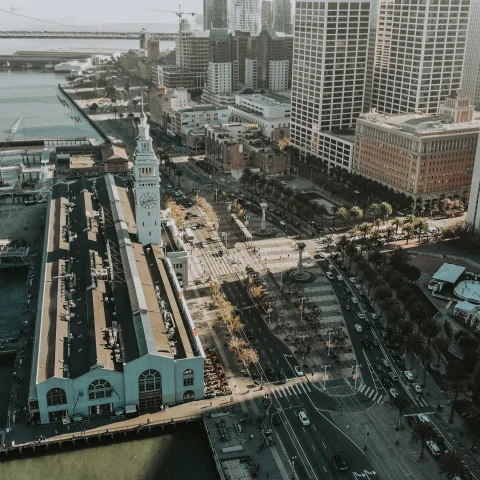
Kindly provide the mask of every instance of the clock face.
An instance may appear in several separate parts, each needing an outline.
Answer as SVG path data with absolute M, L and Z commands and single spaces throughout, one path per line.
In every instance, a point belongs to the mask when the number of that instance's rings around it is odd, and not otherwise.
M 146 193 L 141 196 L 140 200 L 140 204 L 145 208 L 152 208 L 156 205 L 157 201 L 157 200 L 156 196 L 150 193 Z

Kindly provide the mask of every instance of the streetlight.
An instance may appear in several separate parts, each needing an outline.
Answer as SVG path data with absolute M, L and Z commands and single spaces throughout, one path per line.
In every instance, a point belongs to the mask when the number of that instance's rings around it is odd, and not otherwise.
M 295 461 L 297 458 L 297 456 L 293 456 L 291 457 L 292 467 L 292 480 L 296 479 L 295 478 Z
M 331 367 L 330 366 L 330 364 L 326 364 L 322 366 L 319 367 L 324 369 L 323 387 L 323 391 L 325 392 L 326 390 L 326 386 L 327 372 L 327 368 Z
M 303 311 L 304 301 L 306 298 L 307 297 L 303 297 L 299 300 L 301 300 L 301 309 L 300 307 L 301 315 L 301 320 L 303 320 Z
M 354 364 L 352 365 L 352 369 L 356 369 L 351 373 L 354 375 L 355 383 L 354 387 L 354 391 L 357 391 L 357 380 L 359 373 L 359 368 L 363 367 L 357 363 L 355 359 L 354 361 Z
M 362 424 L 365 426 L 366 426 L 365 443 L 363 450 L 366 451 L 368 450 L 367 444 L 369 436 L 369 424 L 367 423 Z
M 328 356 L 330 356 L 331 340 L 331 336 L 332 330 L 330 329 L 327 331 L 328 335 Z

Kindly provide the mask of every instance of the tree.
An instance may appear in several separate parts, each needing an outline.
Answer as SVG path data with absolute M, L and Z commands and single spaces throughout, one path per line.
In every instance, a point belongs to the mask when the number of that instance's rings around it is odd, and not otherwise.
M 412 404 L 410 398 L 407 394 L 403 392 L 391 400 L 391 405 L 392 409 L 398 411 L 398 417 L 396 430 L 399 431 L 401 418 L 402 414 L 407 410 L 411 408 Z M 397 437 L 397 443 L 398 441 L 398 435 Z
M 440 358 L 443 352 L 447 352 L 450 345 L 450 341 L 448 337 L 446 335 L 442 334 L 441 335 L 434 337 L 432 341 L 432 345 L 437 355 L 436 362 L 438 366 L 440 362 Z
M 341 220 L 345 222 L 346 221 L 350 218 L 350 214 L 348 209 L 345 207 L 340 207 L 337 212 L 337 217 L 341 219 Z
M 425 220 L 418 220 L 415 225 L 419 236 L 419 242 L 421 241 L 421 237 L 422 233 L 427 232 L 429 227 L 429 225 L 427 221 Z
M 349 211 L 350 218 L 355 221 L 363 216 L 363 211 L 360 207 L 356 206 L 353 206 Z
M 420 330 L 420 325 L 424 322 L 429 315 L 429 310 L 427 306 L 424 301 L 420 300 L 413 303 L 407 303 L 407 309 L 410 315 L 410 318 L 418 325 Z
M 439 434 L 435 426 L 430 422 L 425 422 L 419 421 L 413 426 L 412 431 L 412 435 L 413 439 L 421 441 L 421 448 L 420 459 L 423 459 L 424 449 L 427 441 L 431 440 L 433 441 L 437 440 Z
M 452 423 L 456 404 L 459 394 L 465 390 L 466 380 L 467 373 L 463 364 L 463 362 L 454 360 L 448 364 L 447 371 L 447 378 L 449 385 L 449 392 L 453 395 L 453 399 L 451 403 L 451 409 L 449 419 L 449 423 Z M 472 388 L 473 398 L 480 398 L 478 397 L 474 397 L 475 393 Z M 473 380 L 473 374 L 472 377 Z
M 476 365 L 472 373 L 471 378 L 471 383 L 472 397 L 476 399 L 480 399 L 480 360 Z
M 229 343 L 229 350 L 233 352 L 238 355 L 241 350 L 246 349 L 247 345 L 246 341 L 240 338 L 236 337 L 232 337 L 232 338 Z
M 411 353 L 410 360 L 410 369 L 414 368 L 413 367 L 413 362 L 415 353 L 416 354 L 420 354 L 424 347 L 425 346 L 423 337 L 418 333 L 414 333 L 409 337 L 408 348 L 409 348 Z
M 467 468 L 463 456 L 454 450 L 448 450 L 442 457 L 441 463 L 442 467 L 440 473 L 441 475 L 445 474 L 449 478 L 465 478 L 467 473 Z
M 392 222 L 392 224 L 395 228 L 395 234 L 398 234 L 398 228 L 402 226 L 403 226 L 403 221 L 398 217 L 396 217 Z
M 178 169 L 174 172 L 174 176 L 178 177 L 178 185 L 182 184 L 181 183 L 181 178 L 183 175 L 183 171 L 179 169 Z
M 338 250 L 341 254 L 342 258 L 342 263 L 344 259 L 345 250 L 346 248 L 350 243 L 346 236 L 344 235 L 343 235 L 339 237 L 337 244 L 337 248 Z
M 426 348 L 424 348 L 421 353 L 421 358 L 423 365 L 423 385 L 425 385 L 426 379 L 426 375 L 428 364 L 432 361 L 434 356 L 430 349 Z
M 408 244 L 410 239 L 411 239 L 415 231 L 415 226 L 411 223 L 407 223 L 403 228 L 403 232 L 405 235 L 407 242 L 406 240 L 406 244 Z
M 375 289 L 374 294 L 375 301 L 379 301 L 380 302 L 387 299 L 392 297 L 392 293 L 390 289 L 389 289 L 383 285 L 381 285 Z
M 383 222 L 385 223 L 387 218 L 391 215 L 393 210 L 391 205 L 390 204 L 386 202 L 382 202 L 380 205 L 380 212 L 383 218 Z
M 335 224 L 336 216 L 339 209 L 339 207 L 335 205 L 332 205 L 331 209 L 330 207 L 330 212 L 332 216 L 333 224 L 334 226 Z
M 466 411 L 463 415 L 464 419 L 468 420 L 467 424 L 472 431 L 473 434 L 472 451 L 475 451 L 477 439 L 477 437 L 480 432 L 480 404 L 472 404 Z
M 399 273 L 400 272 L 395 271 L 388 280 L 388 283 L 392 289 L 397 290 L 399 290 L 405 283 L 404 277 Z
M 374 224 L 377 229 L 377 232 L 380 227 L 382 222 L 381 221 L 378 217 L 376 220 L 375 218 Z
M 427 338 L 427 349 L 429 350 L 430 349 L 430 345 L 432 338 L 436 337 L 440 331 L 441 329 L 437 322 L 432 318 L 428 318 L 422 322 L 420 326 L 421 331 Z
M 372 225 L 366 222 L 364 222 L 358 227 L 363 236 L 364 239 L 372 230 Z
M 381 209 L 380 204 L 376 203 L 371 203 L 368 208 L 368 212 L 372 215 L 373 221 L 374 223 L 376 219 L 381 213 Z
M 391 239 L 392 238 L 394 233 L 395 233 L 395 228 L 392 226 L 388 226 L 385 231 L 386 235 L 386 242 L 388 243 Z
M 397 296 L 400 301 L 404 304 L 404 312 L 408 301 L 411 301 L 414 294 L 412 287 L 408 285 L 403 285 L 405 286 L 400 287 L 397 293 Z
M 97 103 L 96 104 L 95 102 L 91 104 L 89 108 L 90 110 L 90 111 L 94 112 L 98 110 L 99 107 Z
M 239 352 L 239 356 L 246 368 L 247 367 L 248 369 L 248 366 L 259 361 L 259 357 L 257 352 L 254 349 L 250 348 L 245 348 Z

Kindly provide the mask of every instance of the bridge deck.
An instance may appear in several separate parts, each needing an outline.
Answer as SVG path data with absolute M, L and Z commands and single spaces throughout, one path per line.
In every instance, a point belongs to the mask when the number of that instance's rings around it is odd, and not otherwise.
M 0 31 L 0 38 L 33 38 L 56 39 L 111 39 L 134 40 L 139 40 L 140 38 L 141 32 L 105 32 L 94 31 L 90 32 L 86 31 L 83 32 L 79 31 Z M 149 37 L 152 38 L 152 37 L 164 40 L 174 40 L 178 37 L 176 33 L 149 32 Z

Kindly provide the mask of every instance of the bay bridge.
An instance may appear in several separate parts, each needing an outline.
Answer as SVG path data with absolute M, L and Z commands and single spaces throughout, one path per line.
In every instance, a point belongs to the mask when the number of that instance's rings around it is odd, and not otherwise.
M 37 39 L 102 39 L 125 40 L 140 40 L 141 36 L 146 32 L 118 32 L 96 31 L 19 31 L 0 31 L 0 39 L 12 39 L 16 38 Z M 149 38 L 156 38 L 160 40 L 173 41 L 178 37 L 178 33 L 170 33 L 148 32 Z

